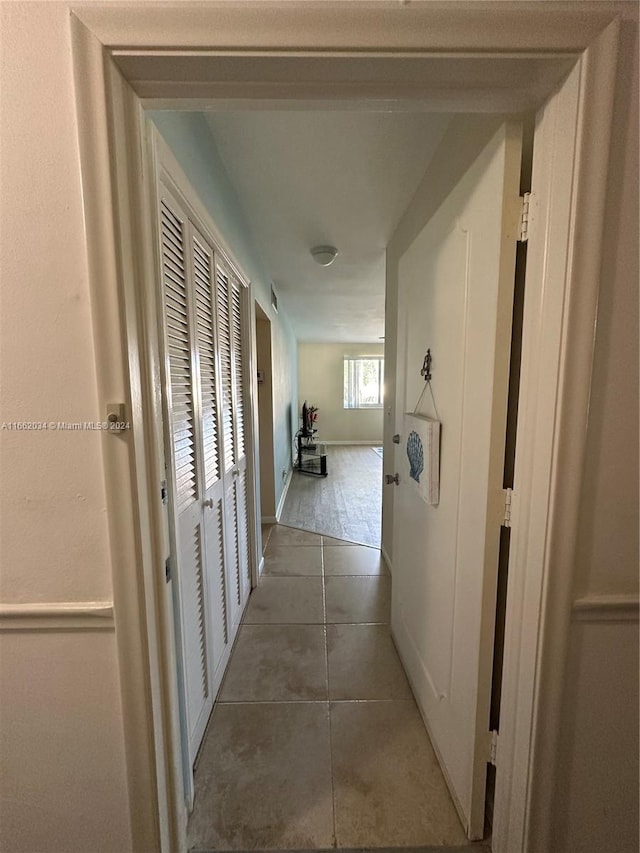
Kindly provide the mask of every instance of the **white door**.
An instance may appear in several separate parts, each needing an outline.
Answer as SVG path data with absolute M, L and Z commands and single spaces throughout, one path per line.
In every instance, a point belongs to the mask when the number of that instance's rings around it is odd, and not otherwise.
M 165 406 L 168 438 L 167 453 L 172 515 L 171 546 L 179 616 L 178 634 L 181 683 L 188 765 L 185 769 L 188 789 L 192 767 L 225 670 L 231 648 L 250 589 L 250 576 L 245 425 L 244 358 L 245 327 L 243 310 L 246 288 L 237 276 L 227 268 L 218 251 L 191 217 L 187 206 L 161 180 L 159 190 L 162 273 Z
M 515 258 L 520 206 L 521 126 L 510 123 L 504 125 L 460 180 L 400 260 L 399 283 L 397 430 L 402 436 L 395 459 L 400 481 L 395 498 L 392 630 L 446 778 L 470 839 L 483 836 L 486 766 L 489 759 L 489 713 L 500 527 L 504 512 L 503 473 Z M 427 504 L 410 474 L 405 413 L 412 413 L 426 384 L 420 372 L 427 349 L 433 354 L 431 389 L 424 394 L 417 412 L 441 421 L 439 503 Z
M 223 259 L 218 257 L 216 261 L 216 278 L 218 341 L 220 360 L 221 415 L 223 456 L 223 471 L 227 556 L 228 616 L 233 631 L 238 625 L 251 589 L 249 550 L 246 428 L 245 430 L 246 396 L 245 348 L 247 324 L 245 307 L 246 289 Z
M 209 616 L 208 627 L 210 675 L 214 698 L 220 685 L 226 664 L 230 633 L 227 616 L 227 583 L 225 569 L 224 512 L 224 489 L 220 457 L 218 365 L 216 349 L 215 295 L 214 284 L 214 250 L 205 237 L 191 225 L 191 257 L 193 268 L 194 304 L 199 385 L 202 471 L 204 517 L 203 521 L 205 560 L 208 589 Z
M 206 561 L 207 539 L 203 522 L 205 492 L 202 459 L 201 401 L 198 378 L 197 335 L 194 289 L 192 285 L 191 229 L 187 214 L 165 187 L 160 187 L 160 229 L 162 248 L 162 280 L 165 362 L 165 401 L 169 443 L 167 456 L 171 461 L 167 473 L 171 483 L 170 491 L 174 523 L 171 527 L 171 552 L 175 557 L 173 571 L 180 611 L 179 643 L 189 756 L 192 763 L 202 738 L 214 699 L 211 678 L 209 627 L 209 594 Z

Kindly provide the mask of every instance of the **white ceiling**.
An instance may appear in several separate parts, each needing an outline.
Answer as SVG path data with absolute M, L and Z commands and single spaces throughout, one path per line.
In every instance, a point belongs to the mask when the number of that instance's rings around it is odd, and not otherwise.
M 220 155 L 238 195 L 260 255 L 300 342 L 377 342 L 384 332 L 385 248 L 410 201 L 452 116 L 441 114 L 331 111 L 257 111 L 210 113 L 206 116 Z M 332 265 L 323 269 L 310 258 L 310 248 L 321 243 L 337 246 L 339 255 Z

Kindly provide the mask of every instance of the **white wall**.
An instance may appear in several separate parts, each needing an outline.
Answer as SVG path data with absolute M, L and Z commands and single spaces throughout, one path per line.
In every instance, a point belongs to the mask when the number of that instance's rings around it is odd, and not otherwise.
M 2 305 L 2 421 L 100 421 L 80 181 L 68 5 L 60 3 L 2 3 L 0 10 L 2 100 L 0 105 L 1 155 Z M 15 853 L 40 851 L 126 853 L 131 844 L 118 665 L 113 623 L 106 619 L 106 630 L 92 630 L 71 614 L 64 629 L 53 628 L 54 620 L 3 620 L 0 638 L 0 766 L 0 848 Z M 1 430 L 0 435 L 2 482 L 1 532 L 2 564 L 1 605 L 43 605 L 112 600 L 112 587 L 100 432 L 20 431 Z
M 318 408 L 318 435 L 322 441 L 345 442 L 361 441 L 381 445 L 383 429 L 383 409 L 344 409 L 344 356 L 384 356 L 384 346 L 380 344 L 300 343 L 298 347 L 298 395 L 300 408 L 304 400 Z

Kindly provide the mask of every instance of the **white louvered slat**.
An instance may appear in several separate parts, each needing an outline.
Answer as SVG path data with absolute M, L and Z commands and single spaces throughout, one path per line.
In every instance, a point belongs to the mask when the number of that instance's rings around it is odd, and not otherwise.
M 191 360 L 191 345 L 188 318 L 188 300 L 186 280 L 184 243 L 184 227 L 180 218 L 163 198 L 161 205 L 161 228 L 164 302 L 171 401 L 170 420 L 176 471 L 176 510 L 179 515 L 190 506 L 197 494 L 194 407 Z
M 222 663 L 228 650 L 229 638 L 229 631 L 227 607 L 227 586 L 225 574 L 225 554 L 223 533 L 224 521 L 224 508 L 221 489 L 218 498 L 214 500 L 214 506 L 205 512 L 207 543 L 207 568 L 209 584 L 211 627 L 211 647 L 214 688 L 220 683 L 223 673 Z
M 222 614 L 223 635 L 225 646 L 229 641 L 228 630 L 227 597 L 224 564 L 224 550 L 223 537 L 224 515 L 223 504 L 220 499 L 217 506 L 216 529 L 216 543 L 218 570 L 218 592 L 221 603 Z
M 242 611 L 239 602 L 241 598 L 238 593 L 238 557 L 239 559 L 236 501 L 236 477 L 231 474 L 225 475 L 224 503 L 225 527 L 225 562 L 227 615 L 231 641 L 240 622 Z
M 250 584 L 249 534 L 249 521 L 246 473 L 243 471 L 239 478 L 238 491 L 238 502 L 237 509 L 240 538 L 239 550 L 240 554 L 239 561 L 242 567 L 242 580 L 245 585 Z
M 234 572 L 234 590 L 238 607 L 242 606 L 242 572 L 241 565 L 242 555 L 238 514 L 236 509 L 233 519 L 234 550 L 235 559 Z M 237 508 L 238 488 L 237 482 L 233 483 L 233 506 Z
M 194 757 L 203 735 L 213 702 L 213 693 L 211 681 L 207 627 L 208 619 L 206 565 L 204 555 L 204 532 L 200 521 L 202 512 L 196 501 L 181 517 L 178 528 L 179 556 L 176 568 L 176 580 L 179 585 L 182 630 L 183 670 L 185 678 L 186 708 L 190 752 Z
M 227 470 L 235 463 L 236 458 L 234 452 L 233 398 L 232 381 L 232 363 L 231 330 L 229 304 L 229 294 L 230 282 L 228 272 L 217 262 L 216 267 L 216 294 L 218 329 L 218 346 L 220 358 L 222 405 L 222 438 L 224 458 L 224 465 Z
M 211 250 L 194 235 L 193 242 L 194 284 L 196 323 L 196 337 L 199 360 L 201 399 L 202 456 L 205 489 L 210 488 L 219 478 L 217 407 L 215 352 L 212 281 L 212 267 L 213 259 Z
M 197 596 L 197 612 L 198 628 L 202 693 L 205 700 L 209 695 L 209 679 L 207 643 L 207 623 L 205 605 L 204 573 L 202 539 L 201 534 L 201 526 L 197 525 L 195 532 L 194 552 L 195 556 L 195 580 Z
M 244 396 L 243 324 L 242 317 L 241 286 L 237 281 L 231 281 L 231 307 L 233 368 L 234 386 L 235 432 L 235 460 L 242 458 L 245 454 L 245 430 L 244 421 L 245 417 Z

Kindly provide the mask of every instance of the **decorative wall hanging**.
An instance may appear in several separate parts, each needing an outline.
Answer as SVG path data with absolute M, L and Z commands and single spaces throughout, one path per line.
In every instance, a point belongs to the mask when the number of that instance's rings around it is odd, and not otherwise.
M 407 412 L 404 417 L 404 434 L 407 435 L 406 448 L 407 481 L 415 488 L 422 499 L 429 505 L 437 505 L 439 501 L 440 432 L 441 426 L 440 421 L 426 416 Z
M 441 427 L 431 383 L 432 375 L 431 370 L 433 361 L 431 350 L 428 348 L 420 373 L 426 383 L 422 390 L 413 412 L 404 414 L 404 434 L 407 435 L 406 454 L 408 465 L 408 479 L 423 500 L 429 505 L 437 505 L 439 501 L 440 433 Z M 428 386 L 430 392 L 435 418 L 417 413 Z

